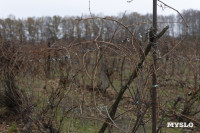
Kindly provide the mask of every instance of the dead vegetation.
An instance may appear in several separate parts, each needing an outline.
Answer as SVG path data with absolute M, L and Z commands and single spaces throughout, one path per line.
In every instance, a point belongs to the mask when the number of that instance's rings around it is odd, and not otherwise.
M 64 40 L 54 39 L 50 41 L 44 41 L 37 44 L 32 40 L 28 41 L 24 44 L 17 40 L 8 41 L 2 40 L 0 46 L 0 73 L 1 77 L 0 84 L 0 114 L 1 132 L 12 130 L 12 132 L 48 132 L 52 133 L 67 132 L 98 132 L 102 128 L 100 123 L 104 123 L 105 129 L 109 132 L 149 132 L 151 120 L 151 106 L 150 89 L 152 85 L 150 79 L 152 68 L 151 45 L 148 39 L 135 37 L 138 33 L 134 33 L 125 25 L 121 22 L 112 18 L 91 18 L 89 19 L 77 19 L 77 25 L 90 20 L 94 19 L 100 22 L 108 24 L 112 23 L 118 26 L 112 36 L 108 40 L 100 38 L 101 32 L 96 31 L 93 39 L 89 40 L 79 40 L 80 38 L 73 39 L 70 43 Z M 156 71 L 158 78 L 158 110 L 157 114 L 159 127 L 157 132 L 163 132 L 184 131 L 184 129 L 170 129 L 166 128 L 166 122 L 172 121 L 183 122 L 193 122 L 195 126 L 189 131 L 194 132 L 200 131 L 200 125 L 199 121 L 200 111 L 199 104 L 200 100 L 200 71 L 199 52 L 200 46 L 198 41 L 192 42 L 195 45 L 188 45 L 189 42 L 180 42 L 181 39 L 162 35 L 167 31 L 167 27 L 156 36 L 159 38 L 159 47 L 158 68 Z M 121 40 L 117 41 L 117 39 L 124 30 L 130 40 L 124 44 Z

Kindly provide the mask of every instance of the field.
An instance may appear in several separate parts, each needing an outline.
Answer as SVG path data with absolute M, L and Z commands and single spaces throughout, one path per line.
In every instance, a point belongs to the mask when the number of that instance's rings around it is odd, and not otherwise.
M 130 25 L 125 26 L 124 22 L 111 18 L 92 18 L 88 19 L 78 19 L 76 24 L 79 25 L 90 23 L 97 27 L 101 27 L 100 23 L 107 24 L 113 24 L 117 25 L 108 37 L 100 29 L 96 32 L 92 33 L 93 37 L 87 39 L 87 37 L 81 38 L 82 33 L 81 29 L 75 28 L 77 31 L 77 35 L 67 39 L 65 38 L 60 39 L 53 37 L 48 40 L 37 42 L 34 38 L 24 41 L 17 37 L 12 40 L 1 39 L 0 46 L 0 114 L 0 132 L 22 132 L 29 133 L 34 132 L 67 133 L 71 132 L 76 133 L 93 133 L 97 132 L 101 133 L 101 129 L 105 127 L 107 133 L 146 133 L 151 132 L 152 116 L 152 88 L 156 86 L 157 92 L 157 132 L 161 133 L 172 133 L 187 132 L 196 133 L 200 132 L 200 52 L 200 45 L 199 41 L 190 39 L 183 40 L 183 38 L 191 37 L 184 34 L 177 37 L 172 37 L 167 31 L 169 27 L 159 30 L 157 37 L 158 41 L 157 58 L 157 67 L 155 68 L 153 64 L 153 46 L 151 42 L 151 37 L 138 37 L 139 29 L 133 33 Z M 194 124 L 193 128 L 171 128 L 167 127 L 167 122 L 185 122 Z M 156 73 L 157 80 L 157 84 L 152 86 L 152 73 Z M 122 39 L 125 32 L 128 38 Z M 34 20 L 29 19 L 30 22 Z M 103 36 L 106 36 L 103 40 Z

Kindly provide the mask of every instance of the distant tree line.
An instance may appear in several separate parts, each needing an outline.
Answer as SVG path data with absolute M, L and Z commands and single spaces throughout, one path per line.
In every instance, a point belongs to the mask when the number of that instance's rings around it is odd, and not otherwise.
M 100 19 L 81 19 L 84 18 L 88 18 L 91 16 L 73 17 L 62 17 L 58 16 L 48 17 L 50 16 L 44 17 L 30 17 L 26 19 L 17 19 L 11 15 L 9 17 L 4 19 L 0 19 L 0 36 L 1 40 L 8 41 L 12 41 L 17 40 L 23 43 L 30 43 L 35 44 L 39 42 L 44 42 L 49 39 L 69 41 L 69 42 L 74 41 L 79 41 L 90 40 L 95 39 L 98 35 L 98 39 L 108 40 L 112 37 L 116 30 L 116 29 L 120 29 L 120 26 L 116 23 L 112 21 L 108 21 Z M 109 18 L 117 20 L 121 22 L 125 25 L 129 26 L 128 28 L 137 36 L 144 38 L 147 34 L 147 33 L 150 28 L 152 21 L 152 15 L 150 14 L 142 15 L 134 12 L 126 15 L 121 14 L 117 16 L 107 17 Z M 174 37 L 178 37 L 185 32 L 185 26 L 181 19 L 178 15 L 170 15 L 166 16 L 158 16 L 158 28 L 163 29 L 168 24 L 170 28 L 166 35 Z M 186 10 L 181 13 L 189 25 L 189 29 L 187 39 L 194 40 L 200 39 L 200 11 L 190 9 L 192 10 Z M 114 41 L 120 41 L 128 38 L 128 31 L 122 28 L 119 33 L 115 36 Z

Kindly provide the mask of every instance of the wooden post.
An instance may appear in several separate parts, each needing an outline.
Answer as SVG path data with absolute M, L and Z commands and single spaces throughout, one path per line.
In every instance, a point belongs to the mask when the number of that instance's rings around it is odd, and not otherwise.
M 102 48 L 100 48 L 100 73 L 102 82 L 103 92 L 106 93 L 106 77 L 103 64 L 104 60 Z
M 46 64 L 47 62 L 46 67 L 46 78 L 50 78 L 51 74 L 50 76 L 50 70 L 51 72 L 50 67 L 50 61 L 51 59 L 50 54 L 49 54 L 46 60 Z M 48 48 L 52 47 L 51 46 L 50 42 L 48 42 Z
M 156 36 L 157 32 L 157 0 L 153 0 L 153 26 L 152 33 L 150 37 L 150 41 L 151 41 L 153 45 L 152 47 L 153 53 L 152 58 L 153 56 L 153 64 L 152 81 L 152 85 L 153 85 L 151 89 L 151 93 L 152 105 L 152 133 L 156 133 L 156 124 L 157 120 L 156 116 L 157 100 L 157 91 L 156 89 L 158 85 L 157 84 L 157 78 L 156 74 L 157 64 L 157 40 Z

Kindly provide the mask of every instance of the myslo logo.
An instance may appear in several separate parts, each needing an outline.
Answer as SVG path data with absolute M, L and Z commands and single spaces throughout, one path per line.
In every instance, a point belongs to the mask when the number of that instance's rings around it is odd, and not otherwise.
M 191 128 L 195 125 L 191 122 L 189 123 L 184 122 L 167 122 L 167 127 L 180 127 L 187 128 Z

